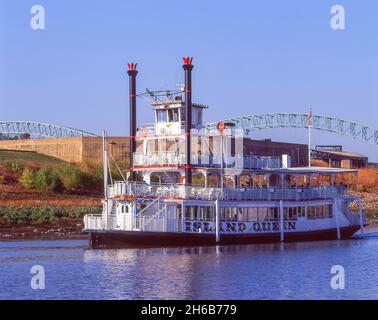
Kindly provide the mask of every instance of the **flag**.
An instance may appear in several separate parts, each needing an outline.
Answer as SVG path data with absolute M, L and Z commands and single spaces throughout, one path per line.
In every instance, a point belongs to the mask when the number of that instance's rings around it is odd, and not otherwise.
M 307 115 L 307 125 L 309 129 L 311 125 L 312 112 L 311 109 L 310 109 Z

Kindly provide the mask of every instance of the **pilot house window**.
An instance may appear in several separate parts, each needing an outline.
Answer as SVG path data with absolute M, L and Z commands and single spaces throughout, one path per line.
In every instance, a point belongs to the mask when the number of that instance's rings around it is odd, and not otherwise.
M 167 114 L 166 110 L 157 110 L 156 112 L 157 118 L 157 122 L 166 122 L 167 120 Z
M 168 112 L 168 122 L 178 122 L 179 120 L 179 113 L 177 108 L 173 108 L 175 109 L 169 109 Z

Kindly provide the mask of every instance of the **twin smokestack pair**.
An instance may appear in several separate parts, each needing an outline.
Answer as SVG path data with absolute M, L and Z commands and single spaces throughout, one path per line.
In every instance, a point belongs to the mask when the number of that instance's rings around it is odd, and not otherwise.
M 191 149 L 191 137 L 190 132 L 192 125 L 192 83 L 191 75 L 193 67 L 192 62 L 193 58 L 187 57 L 183 57 L 183 68 L 185 72 L 185 120 L 186 152 L 185 179 L 185 184 L 192 184 Z M 129 151 L 130 173 L 130 181 L 135 181 L 135 173 L 133 169 L 133 155 L 136 150 L 136 140 L 135 142 L 137 128 L 136 119 L 136 77 L 138 73 L 136 63 L 128 63 L 129 87 L 129 101 L 130 123 L 130 147 Z

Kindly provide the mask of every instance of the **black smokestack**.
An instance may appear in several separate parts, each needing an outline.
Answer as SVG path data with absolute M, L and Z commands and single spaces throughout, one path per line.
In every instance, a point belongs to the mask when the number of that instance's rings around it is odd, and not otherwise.
M 129 154 L 130 176 L 129 181 L 135 181 L 135 173 L 133 170 L 133 155 L 136 151 L 136 129 L 137 131 L 136 122 L 136 77 L 138 73 L 137 69 L 137 64 L 129 63 L 127 72 L 129 76 L 129 100 L 130 122 L 130 133 Z
M 191 155 L 191 139 L 192 117 L 192 71 L 193 67 L 192 62 L 193 58 L 185 57 L 184 56 L 183 61 L 184 62 L 183 67 L 185 71 L 185 117 L 186 125 L 185 123 L 186 145 L 186 155 L 185 178 L 185 182 L 187 185 L 192 184 L 192 178 Z

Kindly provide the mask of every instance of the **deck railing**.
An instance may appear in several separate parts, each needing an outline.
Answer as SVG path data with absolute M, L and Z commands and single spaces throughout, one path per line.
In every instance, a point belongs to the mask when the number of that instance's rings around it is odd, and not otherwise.
M 281 164 L 278 157 L 265 157 L 249 155 L 239 156 L 231 156 L 227 157 L 227 160 L 224 159 L 222 164 L 221 156 L 215 156 L 211 154 L 193 154 L 191 158 L 191 164 L 198 166 L 204 166 L 218 168 L 222 167 L 227 168 L 261 169 L 267 169 L 280 168 Z M 186 161 L 185 154 L 174 152 L 176 151 L 161 151 L 159 152 L 148 152 L 148 154 L 144 154 L 143 152 L 136 152 L 133 156 L 133 162 L 135 166 L 173 165 L 185 165 Z
M 201 200 L 214 200 L 218 197 L 221 200 L 264 200 L 268 201 L 273 200 L 291 200 L 295 201 L 317 199 L 330 199 L 347 194 L 347 188 L 344 186 L 328 186 L 306 187 L 288 188 L 270 187 L 255 188 L 257 187 L 235 188 L 204 187 L 200 186 L 191 186 L 172 184 L 148 184 L 141 182 L 116 182 L 108 187 L 108 197 L 130 196 L 145 197 L 157 198 L 155 197 L 178 198 Z
M 106 227 L 106 222 L 103 217 L 102 215 L 100 215 L 88 214 L 84 216 L 84 229 L 89 230 L 112 230 L 117 229 L 117 224 L 116 215 L 114 214 L 109 214 L 108 217 L 107 225 Z
M 368 222 L 367 218 L 367 214 L 365 210 L 362 210 L 361 215 L 362 213 L 362 217 L 361 217 L 360 216 L 360 212 L 352 209 L 351 204 L 352 204 L 357 202 L 358 204 L 359 198 L 356 196 L 347 196 L 342 199 L 341 205 L 341 209 L 344 214 L 351 224 L 352 225 L 360 225 L 361 223 L 361 218 L 362 218 L 362 223 L 365 224 Z
M 181 220 L 175 219 L 167 219 L 163 216 L 155 216 L 150 218 L 146 217 L 139 217 L 135 218 L 135 224 L 137 229 L 143 231 L 166 232 L 181 232 Z
M 104 230 L 105 228 L 105 224 L 103 220 L 102 219 L 102 215 L 101 215 L 88 214 L 84 216 L 84 221 L 85 229 L 90 230 Z

